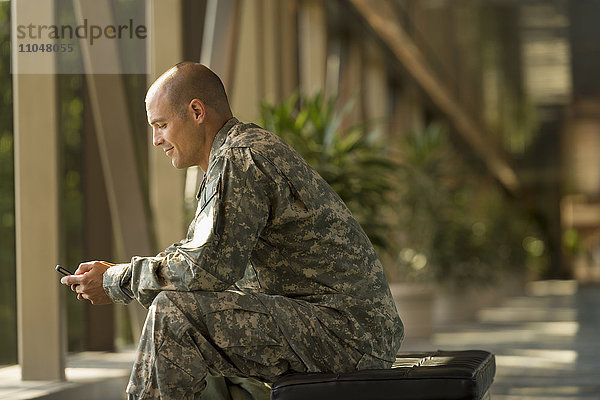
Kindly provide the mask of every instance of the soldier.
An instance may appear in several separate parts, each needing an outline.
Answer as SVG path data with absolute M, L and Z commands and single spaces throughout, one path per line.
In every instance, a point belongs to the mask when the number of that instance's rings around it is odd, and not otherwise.
M 205 388 L 207 375 L 256 379 L 269 384 L 284 374 L 294 372 L 348 372 L 362 369 L 390 367 L 403 337 L 403 326 L 397 314 L 381 264 L 367 236 L 336 193 L 298 154 L 278 137 L 253 124 L 244 124 L 233 118 L 221 80 L 208 67 L 185 61 L 168 70 L 149 88 L 146 99 L 148 121 L 153 130 L 153 144 L 163 150 L 177 169 L 198 165 L 206 172 L 198 194 L 198 207 L 185 239 L 154 257 L 133 257 L 130 263 L 116 265 L 102 261 L 82 263 L 74 274 L 60 280 L 93 304 L 140 302 L 148 310 L 127 392 L 130 399 L 198 399 Z

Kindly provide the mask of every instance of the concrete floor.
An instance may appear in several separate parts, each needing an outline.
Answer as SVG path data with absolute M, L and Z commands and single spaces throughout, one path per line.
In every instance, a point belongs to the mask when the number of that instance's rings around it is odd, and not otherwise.
M 574 281 L 543 281 L 529 285 L 527 296 L 510 298 L 500 306 L 485 309 L 478 313 L 478 321 L 447 327 L 439 331 L 429 340 L 412 340 L 404 343 L 402 351 L 448 349 L 485 349 L 496 354 L 497 372 L 491 392 L 493 400 L 509 400 L 600 399 L 600 286 L 578 286 Z
M 7 400 L 41 399 L 46 400 L 121 400 L 126 398 L 124 392 L 131 369 L 135 353 L 131 350 L 119 353 L 87 352 L 70 355 L 67 360 L 67 366 L 65 370 L 66 381 L 20 381 L 20 366 L 13 366 L 0 368 L 0 399 Z
M 493 400 L 509 400 L 600 399 L 600 286 L 578 286 L 574 281 L 544 281 L 531 284 L 526 296 L 510 298 L 499 306 L 485 309 L 479 312 L 477 321 L 447 326 L 439 330 L 429 340 L 408 340 L 403 345 L 402 351 L 448 349 L 485 349 L 496 354 L 497 372 L 491 392 Z M 0 399 L 44 399 L 48 400 L 93 399 L 111 400 L 124 399 L 123 393 L 130 370 L 134 354 L 130 351 L 122 353 L 82 353 L 68 357 L 67 382 L 20 382 L 19 371 L 18 366 L 0 368 Z

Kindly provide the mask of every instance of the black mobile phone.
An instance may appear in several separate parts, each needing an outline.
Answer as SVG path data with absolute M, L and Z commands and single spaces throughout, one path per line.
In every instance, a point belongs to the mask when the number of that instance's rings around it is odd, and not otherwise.
M 55 270 L 56 268 L 56 271 L 66 276 L 71 275 L 73 275 L 74 274 L 65 268 L 59 265 L 56 265 Z

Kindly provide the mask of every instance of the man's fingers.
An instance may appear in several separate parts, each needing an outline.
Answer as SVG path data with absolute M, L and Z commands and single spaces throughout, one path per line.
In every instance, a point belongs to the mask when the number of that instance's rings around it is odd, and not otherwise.
M 108 267 L 111 267 L 117 265 L 115 264 L 110 262 L 104 261 L 99 261 L 99 263 L 104 265 Z
M 62 278 L 61 283 L 70 286 L 71 290 L 77 293 L 77 300 L 87 300 L 94 304 L 107 304 L 111 303 L 111 299 L 106 294 L 102 285 L 102 279 L 104 272 L 114 264 L 104 261 L 93 261 L 80 264 L 74 275 L 70 275 Z
M 82 283 L 83 279 L 83 275 L 70 275 L 62 278 L 61 278 L 60 282 L 63 284 L 68 285 L 76 285 Z
M 85 263 L 81 263 L 74 273 L 75 275 L 79 275 L 89 271 L 92 269 L 94 264 L 98 262 L 87 262 Z

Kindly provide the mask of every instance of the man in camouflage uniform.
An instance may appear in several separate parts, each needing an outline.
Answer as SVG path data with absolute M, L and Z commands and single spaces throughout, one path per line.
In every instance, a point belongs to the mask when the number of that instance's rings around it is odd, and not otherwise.
M 403 335 L 402 324 L 397 314 L 381 264 L 368 238 L 336 193 L 299 155 L 279 138 L 255 125 L 241 123 L 232 116 L 221 80 L 201 64 L 181 63 L 167 71 L 149 89 L 146 99 L 148 119 L 153 129 L 153 143 L 164 150 L 178 169 L 198 164 L 205 172 L 198 196 L 198 208 L 186 238 L 155 257 L 134 257 L 130 263 L 115 265 L 105 262 L 82 263 L 74 276 L 63 278 L 62 282 L 71 285 L 81 299 L 89 299 L 93 304 L 130 302 L 134 298 L 149 310 L 127 392 L 131 399 L 195 399 L 205 389 L 207 374 L 228 377 L 250 377 L 270 383 L 287 372 L 344 372 L 389 366 L 394 359 Z

